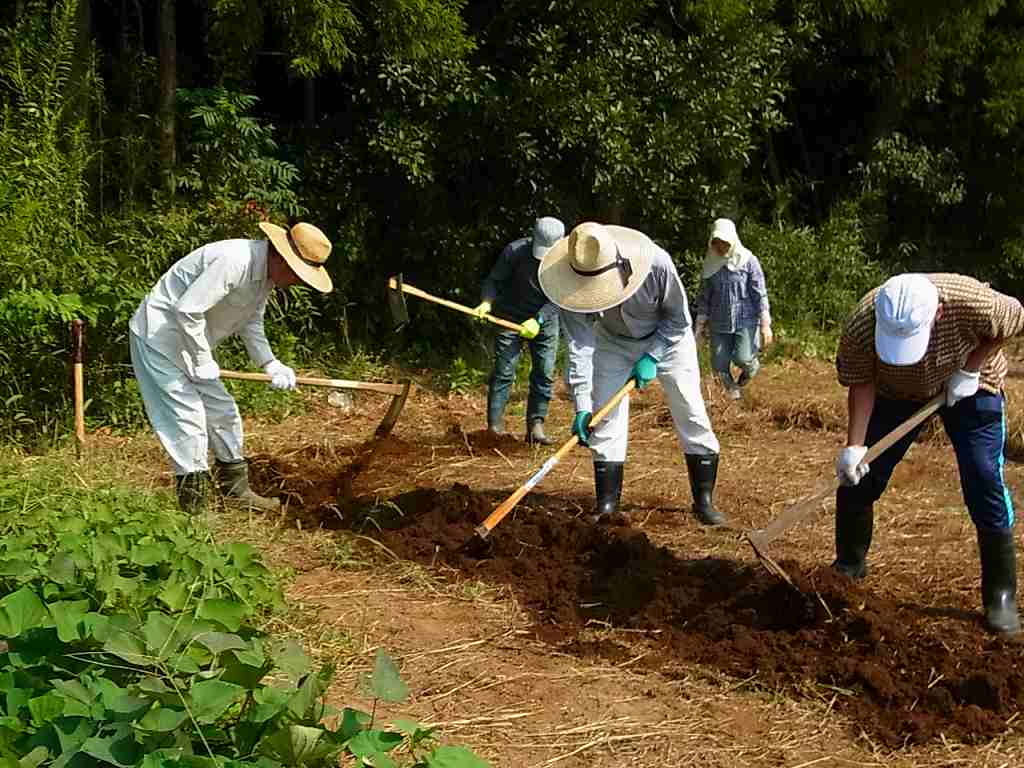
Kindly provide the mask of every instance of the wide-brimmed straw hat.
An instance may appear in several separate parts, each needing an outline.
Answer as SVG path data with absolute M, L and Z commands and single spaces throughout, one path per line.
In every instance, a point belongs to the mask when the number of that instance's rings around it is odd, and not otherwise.
M 297 223 L 289 230 L 268 222 L 260 222 L 259 227 L 267 235 L 274 247 L 293 271 L 304 283 L 321 292 L 328 293 L 333 289 L 332 281 L 324 266 L 332 248 L 331 243 L 324 233 L 314 225 L 303 222 Z
M 600 312 L 620 304 L 632 296 L 648 276 L 658 246 L 641 232 L 621 226 L 584 222 L 575 227 L 568 236 L 559 240 L 545 254 L 539 267 L 538 276 L 541 287 L 548 299 L 561 308 L 577 312 Z

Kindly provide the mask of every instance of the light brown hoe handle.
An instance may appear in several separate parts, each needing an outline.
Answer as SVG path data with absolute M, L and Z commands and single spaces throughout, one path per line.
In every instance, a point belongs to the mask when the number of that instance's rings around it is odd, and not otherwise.
M 526 494 L 542 480 L 558 462 L 578 444 L 579 440 L 576 435 L 572 435 L 541 467 L 537 472 L 494 510 L 475 530 L 480 539 L 486 538 L 489 534 Z M 593 428 L 627 395 L 636 387 L 635 380 L 631 378 L 600 410 L 591 417 L 587 428 Z
M 403 394 L 406 389 L 404 385 L 383 383 L 354 381 L 350 380 L 296 376 L 297 384 L 343 389 L 374 391 L 395 396 Z M 241 372 L 221 369 L 220 378 L 269 383 L 273 378 L 265 373 Z
M 474 317 L 481 317 L 476 311 L 469 307 L 436 296 L 403 282 L 401 286 L 402 291 L 409 294 L 441 305 Z M 483 319 L 516 332 L 522 332 L 522 325 L 504 319 L 490 314 L 483 314 Z M 398 290 L 399 286 L 395 278 L 389 278 L 389 289 Z
M 839 485 L 838 478 L 822 490 L 788 508 L 762 530 L 751 533 L 748 538 L 754 537 L 755 549 L 769 544 L 794 524 L 817 509 L 820 502 L 835 492 Z M 909 418 L 871 446 L 861 463 L 868 465 L 893 445 L 937 411 L 945 402 L 945 392 L 942 392 L 918 410 Z

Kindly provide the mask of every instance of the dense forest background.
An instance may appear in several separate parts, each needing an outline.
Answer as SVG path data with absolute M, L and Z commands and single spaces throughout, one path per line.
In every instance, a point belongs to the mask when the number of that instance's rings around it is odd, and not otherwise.
M 767 270 L 777 326 L 788 344 L 814 343 L 821 353 L 857 297 L 886 274 L 905 269 L 963 271 L 1019 296 L 1024 288 L 1024 2 L 1020 0 L 507 0 L 3 0 L 0 9 L 0 439 L 24 442 L 66 428 L 68 320 L 78 316 L 88 321 L 89 417 L 94 423 L 133 424 L 141 412 L 127 365 L 127 320 L 151 284 L 169 265 L 205 241 L 258 235 L 257 221 L 313 221 L 332 237 L 335 293 L 324 298 L 299 290 L 275 305 L 267 328 L 282 360 L 334 370 L 355 358 L 443 367 L 462 360 L 484 331 L 459 316 L 419 302 L 412 327 L 394 336 L 383 303 L 385 276 L 400 270 L 416 286 L 475 305 L 480 280 L 505 242 L 527 233 L 536 215 L 557 215 L 570 226 L 587 218 L 642 228 L 671 252 L 693 291 L 712 218 L 731 216 Z M 220 362 L 244 364 L 234 348 Z

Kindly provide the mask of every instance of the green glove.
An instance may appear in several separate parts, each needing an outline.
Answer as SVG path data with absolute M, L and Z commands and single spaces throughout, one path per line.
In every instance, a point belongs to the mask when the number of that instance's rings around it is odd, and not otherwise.
M 541 324 L 537 319 L 531 318 L 521 323 L 521 328 L 520 335 L 527 339 L 533 339 L 540 333 Z
M 632 373 L 633 378 L 635 378 L 637 388 L 642 390 L 645 386 L 655 379 L 657 375 L 657 361 L 649 354 L 645 354 L 637 362 L 634 366 Z
M 590 411 L 580 411 L 576 412 L 572 427 L 571 433 L 577 436 L 581 445 L 588 446 L 590 434 L 589 423 L 592 415 Z
M 490 313 L 492 308 L 491 302 L 485 300 L 475 307 L 473 311 L 476 315 L 478 320 L 485 321 L 485 315 Z

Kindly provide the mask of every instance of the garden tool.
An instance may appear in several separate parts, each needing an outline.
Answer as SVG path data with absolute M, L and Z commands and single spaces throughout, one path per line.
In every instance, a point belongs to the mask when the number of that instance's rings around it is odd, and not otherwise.
M 389 278 L 388 284 L 388 302 L 393 321 L 393 329 L 397 331 L 409 322 L 409 316 L 404 297 L 406 293 L 441 305 L 459 312 L 482 319 L 521 334 L 524 326 L 488 313 L 480 315 L 473 309 L 467 306 L 438 297 L 403 282 L 402 274 Z
M 375 437 L 379 439 L 387 436 L 392 430 L 405 404 L 411 388 L 411 381 L 405 378 L 399 383 L 383 383 L 297 376 L 296 383 L 305 385 L 378 392 L 392 395 L 392 401 L 384 417 L 375 431 Z M 221 369 L 220 376 L 224 379 L 232 379 L 249 381 L 270 382 L 271 376 L 261 373 L 239 372 Z
M 74 319 L 71 325 L 73 376 L 74 406 L 74 420 L 76 440 L 76 458 L 81 458 L 84 450 L 85 438 L 84 407 L 84 376 L 83 372 L 84 358 L 83 354 L 84 336 L 84 322 L 80 319 Z
M 479 543 L 485 540 L 491 532 L 532 488 L 536 486 L 554 467 L 567 454 L 579 443 L 579 437 L 574 434 L 545 462 L 540 469 L 494 510 L 475 530 L 475 538 L 466 544 L 463 549 L 471 549 L 471 542 Z M 635 379 L 630 378 L 628 382 L 614 394 L 610 400 L 590 418 L 588 429 L 592 429 L 614 409 L 625 396 L 635 389 L 636 385 Z
M 835 493 L 839 485 L 838 479 L 834 479 L 807 498 L 790 506 L 764 528 L 746 532 L 745 537 L 752 546 L 758 558 L 768 571 L 781 578 L 795 588 L 795 584 L 790 577 L 768 553 L 768 546 L 790 528 L 817 510 L 823 500 Z M 923 406 L 909 418 L 870 447 L 861 463 L 867 465 L 911 431 L 926 420 L 946 403 L 944 390 Z

